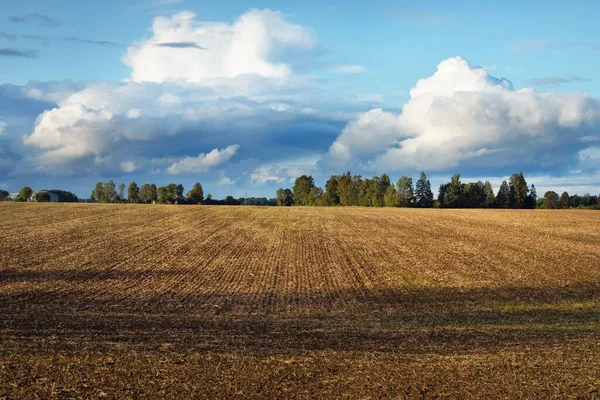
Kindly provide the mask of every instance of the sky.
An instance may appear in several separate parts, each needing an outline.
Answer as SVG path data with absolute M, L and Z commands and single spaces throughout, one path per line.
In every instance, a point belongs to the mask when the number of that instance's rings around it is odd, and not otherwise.
M 490 180 L 495 188 L 512 173 L 522 171 L 539 191 L 600 194 L 600 32 L 596 27 L 600 3 L 585 1 L 522 2 L 518 1 L 368 1 L 241 1 L 143 0 L 127 2 L 112 0 L 58 1 L 4 0 L 0 24 L 0 189 L 14 192 L 26 184 L 35 190 L 55 188 L 72 191 L 81 197 L 88 197 L 97 181 L 183 184 L 187 191 L 198 180 L 215 198 L 257 196 L 274 197 L 278 187 L 291 187 L 296 176 L 309 173 L 322 188 L 329 176 L 349 170 L 364 177 L 388 173 L 394 181 L 404 174 L 415 178 L 425 170 L 434 189 L 458 171 L 463 181 Z

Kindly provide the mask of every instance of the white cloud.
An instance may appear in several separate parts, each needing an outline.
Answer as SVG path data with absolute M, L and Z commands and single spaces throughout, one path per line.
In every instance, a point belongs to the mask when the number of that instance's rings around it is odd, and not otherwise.
M 176 175 L 184 173 L 201 173 L 226 162 L 237 153 L 240 145 L 231 145 L 223 149 L 214 149 L 207 154 L 201 153 L 196 157 L 187 157 L 175 162 L 168 167 L 166 172 L 171 175 Z
M 565 162 L 564 158 L 574 156 L 575 152 L 567 147 L 581 139 L 589 142 L 600 135 L 600 102 L 582 93 L 547 93 L 524 89 L 515 91 L 509 81 L 492 77 L 484 69 L 471 67 L 464 59 L 457 57 L 442 61 L 433 76 L 419 80 L 410 93 L 410 100 L 404 105 L 401 115 L 376 109 L 363 114 L 354 121 L 350 122 L 331 146 L 325 161 L 339 166 L 357 164 L 373 169 L 390 172 L 410 168 L 443 171 L 474 159 L 480 167 L 533 163 L 550 166 L 554 163 Z
M 249 176 L 252 181 L 260 184 L 275 183 L 282 183 L 294 180 L 296 178 L 304 174 L 311 174 L 317 172 L 316 160 L 308 159 L 302 159 L 298 160 L 288 160 L 285 162 L 273 163 L 261 165 L 251 171 Z
M 130 109 L 126 114 L 127 118 L 134 119 L 135 119 L 139 118 L 142 114 L 141 110 L 137 109 Z
M 24 139 L 24 143 L 44 151 L 37 161 L 39 165 L 56 164 L 64 164 L 81 157 L 91 155 L 99 155 L 109 146 L 110 138 L 103 133 L 110 130 L 110 125 L 114 115 L 110 112 L 90 109 L 80 104 L 70 104 L 65 106 L 45 111 L 37 118 L 36 125 L 32 134 Z
M 233 180 L 223 175 L 218 182 L 219 185 L 233 185 L 238 180 Z
M 128 173 L 133 172 L 138 169 L 134 161 L 127 161 L 120 163 L 120 167 L 123 171 Z
M 191 82 L 201 82 L 207 79 L 222 77 L 233 77 L 248 74 L 255 74 L 266 77 L 283 77 L 291 75 L 292 67 L 288 60 L 293 53 L 311 50 L 316 46 L 316 41 L 311 32 L 302 26 L 288 23 L 281 12 L 255 9 L 247 12 L 232 23 L 204 21 L 198 21 L 195 12 L 180 12 L 169 18 L 162 16 L 154 18 L 152 28 L 152 36 L 148 39 L 129 47 L 122 61 L 132 68 L 132 79 L 136 81 L 161 82 L 179 80 Z
M 8 125 L 7 123 L 1 120 L 0 121 L 0 134 L 2 134 Z
M 338 73 L 349 74 L 356 74 L 363 73 L 367 72 L 367 68 L 361 65 L 351 64 L 347 64 L 343 65 L 340 65 L 332 68 L 331 70 Z

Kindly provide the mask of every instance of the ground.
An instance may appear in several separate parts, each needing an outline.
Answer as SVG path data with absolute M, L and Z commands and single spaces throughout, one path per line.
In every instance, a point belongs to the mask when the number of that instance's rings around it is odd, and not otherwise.
M 363 398 L 600 398 L 600 211 L 378 209 L 354 208 L 260 208 L 256 207 L 0 203 L 0 398 Z

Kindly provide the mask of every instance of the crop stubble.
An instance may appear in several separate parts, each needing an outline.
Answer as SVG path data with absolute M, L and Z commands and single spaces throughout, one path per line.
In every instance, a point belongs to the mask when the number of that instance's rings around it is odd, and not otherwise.
M 591 211 L 445 210 L 339 208 L 288 208 L 0 203 L 0 397 L 117 397 L 179 397 L 193 394 L 199 397 L 458 397 L 531 397 L 598 396 L 600 388 L 600 214 Z

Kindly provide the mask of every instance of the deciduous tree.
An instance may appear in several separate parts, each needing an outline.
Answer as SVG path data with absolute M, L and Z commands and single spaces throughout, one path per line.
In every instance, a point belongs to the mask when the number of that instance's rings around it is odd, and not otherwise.
M 135 181 L 132 181 L 128 186 L 128 199 L 129 203 L 137 203 L 140 201 L 139 194 L 140 190 L 138 186 Z
M 28 200 L 31 196 L 33 192 L 33 191 L 30 187 L 26 186 L 24 186 L 20 191 L 16 199 L 18 201 L 24 202 Z
M 199 182 L 196 182 L 193 187 L 187 194 L 187 198 L 191 203 L 198 204 L 202 203 L 204 199 L 204 194 L 202 186 Z

